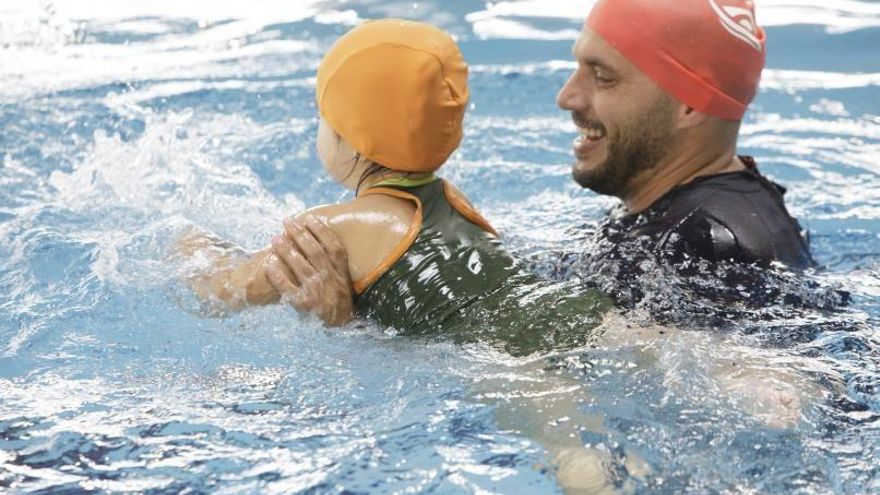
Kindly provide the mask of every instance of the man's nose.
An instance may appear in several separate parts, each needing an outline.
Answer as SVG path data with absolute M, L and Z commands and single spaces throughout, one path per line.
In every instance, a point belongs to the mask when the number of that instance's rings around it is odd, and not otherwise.
M 557 104 L 560 109 L 571 111 L 579 111 L 584 110 L 587 103 L 586 93 L 586 89 L 579 76 L 579 71 L 574 71 L 560 90 L 557 96 Z

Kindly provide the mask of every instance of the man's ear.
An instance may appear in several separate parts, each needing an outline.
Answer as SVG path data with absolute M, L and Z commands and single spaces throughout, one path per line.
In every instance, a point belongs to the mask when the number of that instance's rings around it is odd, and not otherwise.
M 691 107 L 681 104 L 676 114 L 677 128 L 681 130 L 693 128 L 697 127 L 705 123 L 710 117 L 709 115 L 698 111 Z

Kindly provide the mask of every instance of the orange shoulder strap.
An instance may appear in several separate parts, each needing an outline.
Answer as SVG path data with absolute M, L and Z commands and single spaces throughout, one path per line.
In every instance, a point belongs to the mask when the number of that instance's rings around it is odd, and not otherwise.
M 397 261 L 401 259 L 414 242 L 420 231 L 423 219 L 423 211 L 422 204 L 418 197 L 408 193 L 395 189 L 378 187 L 362 192 L 360 196 L 377 194 L 390 196 L 411 201 L 416 205 L 416 213 L 412 222 L 404 237 L 392 252 L 372 270 L 366 275 L 360 279 L 353 282 L 353 287 L 356 294 L 360 295 L 387 272 Z
M 458 189 L 446 180 L 443 180 L 443 192 L 447 200 L 453 208 L 469 221 L 495 236 L 499 237 L 498 233 L 484 217 L 478 212 L 474 208 Z

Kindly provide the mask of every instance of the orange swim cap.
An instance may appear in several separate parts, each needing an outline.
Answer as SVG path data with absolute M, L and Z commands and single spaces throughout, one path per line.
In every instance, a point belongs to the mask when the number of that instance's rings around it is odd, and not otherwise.
M 426 172 L 438 169 L 459 145 L 463 136 L 462 123 L 469 96 L 467 82 L 468 68 L 458 47 L 451 37 L 440 29 L 422 23 L 393 19 L 364 22 L 339 39 L 323 60 L 318 70 L 316 95 L 319 112 L 332 128 L 354 149 L 374 162 L 395 170 L 413 172 Z
M 765 32 L 757 25 L 753 0 L 598 0 L 587 20 L 587 26 L 609 43 L 674 98 L 699 111 L 728 120 L 741 120 L 756 93 L 766 58 Z

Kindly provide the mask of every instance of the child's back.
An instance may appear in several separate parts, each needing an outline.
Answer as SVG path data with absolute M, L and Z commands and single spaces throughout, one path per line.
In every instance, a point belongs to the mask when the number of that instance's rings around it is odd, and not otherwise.
M 498 345 L 513 354 L 570 347 L 584 344 L 608 307 L 608 300 L 597 291 L 547 283 L 526 272 L 504 248 L 490 225 L 450 183 L 432 177 L 425 181 L 396 180 L 378 184 L 364 194 L 390 195 L 412 201 L 416 210 L 408 235 L 397 249 L 371 273 L 355 282 L 356 308 L 364 316 L 412 335 L 451 335 L 459 341 L 483 341 Z

